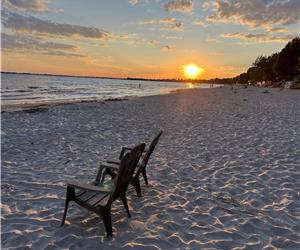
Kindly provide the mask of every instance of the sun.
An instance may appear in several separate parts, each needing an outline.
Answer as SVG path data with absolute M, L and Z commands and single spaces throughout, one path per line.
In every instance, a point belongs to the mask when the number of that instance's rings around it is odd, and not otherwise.
M 186 78 L 191 79 L 195 79 L 203 72 L 203 68 L 200 67 L 194 64 L 187 64 L 189 65 L 184 65 L 183 68 L 183 72 Z

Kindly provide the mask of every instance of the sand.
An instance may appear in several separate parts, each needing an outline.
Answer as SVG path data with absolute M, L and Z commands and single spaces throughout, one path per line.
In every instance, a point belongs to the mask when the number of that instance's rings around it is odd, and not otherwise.
M 2 112 L 2 227 L 2 249 L 111 249 L 125 248 L 172 249 L 300 249 L 300 92 L 295 90 L 263 89 L 251 87 L 233 90 L 229 87 L 222 88 L 181 91 L 167 95 L 146 97 L 126 101 L 97 103 L 83 103 L 55 106 L 40 112 Z M 63 212 L 67 179 L 77 178 L 83 181 L 92 181 L 95 177 L 99 164 L 107 159 L 117 158 L 121 146 L 134 144 L 144 141 L 149 142 L 160 129 L 165 130 L 148 166 L 149 187 L 142 182 L 142 198 L 137 197 L 132 187 L 127 191 L 132 218 L 128 218 L 120 201 L 114 202 L 112 211 L 114 238 L 107 241 L 102 219 L 74 203 L 70 204 L 65 227 L 59 227 Z

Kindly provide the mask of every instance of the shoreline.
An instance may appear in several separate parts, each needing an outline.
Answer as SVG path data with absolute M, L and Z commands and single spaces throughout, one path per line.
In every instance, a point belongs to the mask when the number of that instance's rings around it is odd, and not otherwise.
M 73 104 L 88 103 L 101 103 L 117 101 L 128 101 L 133 100 L 137 98 L 141 98 L 151 96 L 161 96 L 175 94 L 182 92 L 189 91 L 200 91 L 204 89 L 209 89 L 226 88 L 234 90 L 245 89 L 249 88 L 249 89 L 253 88 L 262 89 L 276 89 L 283 90 L 281 89 L 272 87 L 246 86 L 240 84 L 228 85 L 215 84 L 214 88 L 196 88 L 198 87 L 193 88 L 179 89 L 173 90 L 168 93 L 148 95 L 142 96 L 128 96 L 112 98 L 102 99 L 94 99 L 96 98 L 85 99 L 71 100 L 53 101 L 35 102 L 31 103 L 13 104 L 1 104 L 1 113 L 12 112 L 24 111 L 34 109 L 48 109 L 53 107 Z M 299 89 L 290 89 L 296 91 Z
M 179 89 L 173 90 L 168 93 L 157 94 L 141 96 L 128 96 L 112 98 L 102 99 L 98 99 L 92 98 L 88 99 L 68 100 L 64 100 L 60 101 L 58 100 L 39 102 L 26 103 L 14 104 L 4 104 L 4 106 L 1 102 L 1 113 L 10 112 L 24 111 L 32 109 L 46 109 L 58 106 L 83 103 L 101 103 L 119 101 L 125 101 L 132 100 L 137 98 L 141 98 L 149 96 L 160 96 L 174 94 L 184 91 L 192 91 L 200 89 L 202 88 L 200 88 L 194 87 L 196 88 L 186 89 Z M 222 86 L 216 86 L 213 88 L 219 88 Z
M 125 97 L 123 98 L 110 98 L 101 100 L 99 99 L 91 99 L 71 100 L 57 101 L 53 101 L 37 102 L 33 103 L 13 104 L 9 104 L 1 105 L 1 113 L 9 112 L 13 112 L 24 111 L 32 109 L 47 109 L 58 106 L 62 106 L 66 105 L 84 103 L 95 103 L 93 102 L 99 103 L 103 103 L 113 101 L 125 101 L 133 99 L 138 97 Z

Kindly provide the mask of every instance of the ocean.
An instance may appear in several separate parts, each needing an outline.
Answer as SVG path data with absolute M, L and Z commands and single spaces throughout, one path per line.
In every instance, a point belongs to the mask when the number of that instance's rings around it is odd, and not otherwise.
M 110 99 L 135 97 L 166 94 L 178 89 L 197 88 L 208 88 L 210 84 L 197 84 L 177 82 L 150 81 L 134 80 L 108 79 L 100 78 L 78 77 L 51 76 L 45 75 L 15 74 L 3 73 L 1 75 L 1 105 L 19 105 L 41 103 L 46 103 L 57 102 L 61 103 L 73 101 L 105 100 Z

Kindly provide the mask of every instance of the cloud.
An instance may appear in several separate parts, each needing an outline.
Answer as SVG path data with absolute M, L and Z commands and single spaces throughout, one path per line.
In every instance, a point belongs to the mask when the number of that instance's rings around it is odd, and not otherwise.
M 213 1 L 209 0 L 204 0 L 202 4 L 202 8 L 206 10 L 214 6 L 214 5 Z
M 46 5 L 45 3 L 50 1 L 44 0 L 3 0 L 3 6 L 10 9 L 14 11 L 31 12 L 37 12 L 35 13 L 46 12 L 62 12 L 62 10 L 49 9 Z
M 165 51 L 174 51 L 175 49 L 175 47 L 170 45 L 162 45 L 164 44 L 160 41 L 156 40 L 151 40 L 147 42 L 148 44 L 161 49 Z
M 73 45 L 46 41 L 41 38 L 37 38 L 33 36 L 29 35 L 12 34 L 2 33 L 2 50 L 7 52 L 32 53 L 46 54 L 51 55 L 68 56 L 85 57 L 85 56 L 76 52 L 80 50 L 77 46 Z
M 148 43 L 151 45 L 159 45 L 160 43 L 160 41 L 156 40 L 150 40 Z
M 173 51 L 175 50 L 175 47 L 173 46 L 167 45 L 163 45 L 165 46 L 161 46 L 161 49 L 165 51 L 170 51 L 168 52 Z
M 165 25 L 162 27 L 161 28 L 162 30 L 175 31 L 183 31 L 183 24 L 180 22 L 175 22 L 177 23 L 173 23 L 171 24 Z
M 40 38 L 38 39 L 32 36 L 26 36 L 18 34 L 10 34 L 2 33 L 2 48 L 7 49 L 33 49 L 37 50 L 44 49 L 67 50 L 75 51 L 78 50 L 78 47 L 73 45 L 58 43 L 46 41 Z
M 202 27 L 207 27 L 207 26 L 203 21 L 199 20 L 198 20 L 193 23 L 196 25 Z
M 46 51 L 42 51 L 34 52 L 36 54 L 40 54 L 54 56 L 59 56 L 72 57 L 85 58 L 88 56 L 81 54 L 73 53 L 61 51 L 55 51 L 50 50 Z
M 168 11 L 181 12 L 185 13 L 190 12 L 193 10 L 194 5 L 192 1 L 190 0 L 173 0 L 163 5 L 163 8 Z
M 217 43 L 220 41 L 214 38 L 207 38 L 206 41 L 212 43 Z
M 128 34 L 115 35 L 113 38 L 120 41 L 126 41 L 134 38 L 138 35 L 135 33 L 126 33 Z
M 160 30 L 177 31 L 183 31 L 183 23 L 174 18 L 163 18 L 161 19 L 148 19 L 141 22 L 139 23 L 142 25 L 158 25 Z
M 282 36 L 283 37 L 274 36 L 267 34 L 249 34 L 237 32 L 235 33 L 227 33 L 220 35 L 224 38 L 237 39 L 249 42 L 261 43 L 280 42 L 286 42 L 292 39 L 293 37 L 292 35 Z
M 128 0 L 128 3 L 132 5 L 136 5 L 138 2 L 138 0 Z
M 22 11 L 39 12 L 43 12 L 47 11 L 44 0 L 4 0 L 3 3 L 6 6 L 11 9 L 16 10 Z
M 285 28 L 283 27 L 273 27 L 275 28 L 271 28 L 267 31 L 271 32 L 276 33 L 285 33 L 289 31 Z
M 170 36 L 162 35 L 162 38 L 170 40 L 180 40 L 184 38 L 182 37 L 174 36 Z
M 246 0 L 242 1 L 236 0 L 215 0 L 214 3 L 215 9 L 215 13 L 207 18 L 212 22 L 218 22 L 229 23 L 231 22 L 249 26 L 253 28 L 263 27 L 265 28 L 269 28 L 274 25 L 286 25 L 298 23 L 300 19 L 299 10 L 300 12 L 300 4 L 299 0 L 268 0 L 264 1 L 260 0 Z
M 163 24 L 167 24 L 171 23 L 171 24 L 176 22 L 178 21 L 174 18 L 164 18 L 160 19 L 148 19 L 141 22 L 139 23 L 143 25 L 156 24 L 162 23 Z
M 79 25 L 67 24 L 58 23 L 47 20 L 43 20 L 32 16 L 26 16 L 16 13 L 11 12 L 3 9 L 2 14 L 2 22 L 3 26 L 9 29 L 20 32 L 36 34 L 53 37 L 80 37 L 97 39 L 106 40 L 112 39 L 112 34 L 108 31 L 104 30 L 94 27 L 88 27 Z

